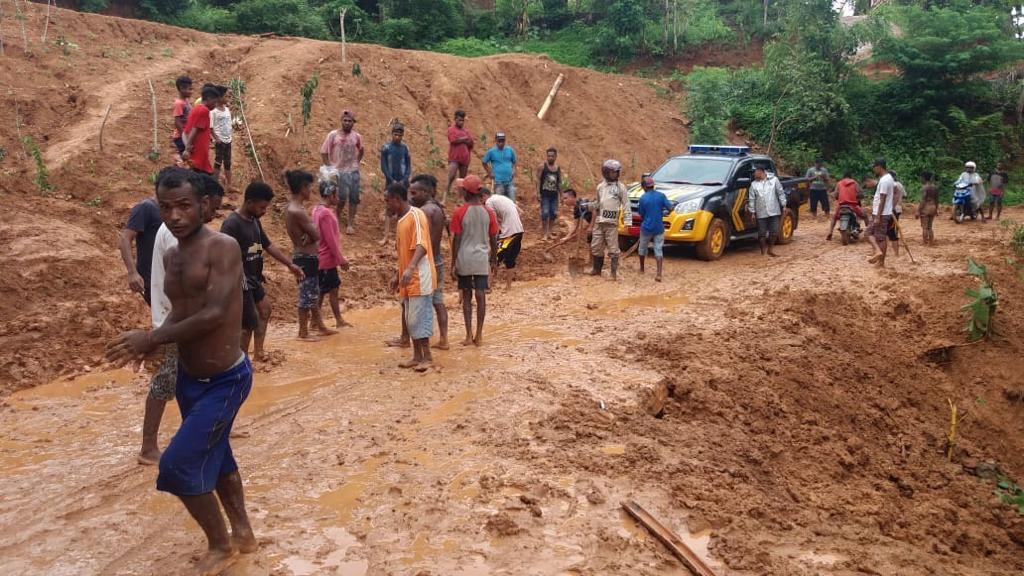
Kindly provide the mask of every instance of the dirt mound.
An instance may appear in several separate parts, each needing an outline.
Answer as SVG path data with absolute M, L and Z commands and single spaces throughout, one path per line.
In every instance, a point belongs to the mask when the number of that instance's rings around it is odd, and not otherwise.
M 133 203 L 151 193 L 151 177 L 172 158 L 169 140 L 174 77 L 187 72 L 200 84 L 241 78 L 246 84 L 246 115 L 266 178 L 281 191 L 280 170 L 299 166 L 315 170 L 320 142 L 343 108 L 355 109 L 368 151 L 362 168 L 364 195 L 359 234 L 342 240 L 354 267 L 341 290 L 350 305 L 369 305 L 391 298 L 382 290 L 391 272 L 392 251 L 376 246 L 382 229 L 378 153 L 392 118 L 404 122 L 415 170 L 444 175 L 447 119 L 459 107 L 469 112 L 467 127 L 478 139 L 472 170 L 481 171 L 479 159 L 499 129 L 506 132 L 520 159 L 519 188 L 529 230 L 538 221 L 527 170 L 539 164 L 547 147 L 555 146 L 575 188 L 590 189 L 596 184 L 600 160 L 614 155 L 623 161 L 627 178 L 634 178 L 685 144 L 685 130 L 677 107 L 642 80 L 564 67 L 542 56 L 503 56 L 470 60 L 439 54 L 351 44 L 343 66 L 338 43 L 289 38 L 218 36 L 146 22 L 53 9 L 45 46 L 41 42 L 46 7 L 29 3 L 26 23 L 30 54 L 24 54 L 8 19 L 3 20 L 6 56 L 0 59 L 0 73 L 9 80 L 0 100 L 10 113 L 0 127 L 6 157 L 0 163 L 0 192 L 7 209 L 0 213 L 0 267 L 2 328 L 0 332 L 0 391 L 21 388 L 98 362 L 103 343 L 117 330 L 147 323 L 144 304 L 127 293 L 122 265 L 116 251 L 116 235 Z M 276 318 L 289 320 L 294 284 L 271 263 L 269 290 L 277 304 Z M 244 144 L 244 131 L 235 132 L 235 180 L 240 189 L 259 173 Z M 320 79 L 309 127 L 302 128 L 300 86 L 316 72 Z M 36 170 L 31 147 L 20 144 L 21 136 L 30 136 L 37 145 L 55 191 L 44 193 L 35 185 Z M 567 75 L 558 98 L 543 123 L 535 114 L 559 72 Z M 272 239 L 284 241 L 281 218 L 282 197 L 265 220 Z M 159 158 L 149 159 L 153 138 L 149 80 L 157 98 Z M 531 265 L 541 259 L 526 257 L 525 277 L 545 272 Z M 229 193 L 226 203 L 238 205 L 241 194 Z M 102 126 L 104 151 L 98 150 Z

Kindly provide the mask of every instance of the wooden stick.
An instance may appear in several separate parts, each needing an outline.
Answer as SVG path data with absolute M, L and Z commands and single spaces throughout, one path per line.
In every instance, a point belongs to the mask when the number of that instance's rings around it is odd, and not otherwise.
M 675 555 L 696 576 L 715 576 L 714 572 L 675 534 L 634 501 L 626 501 L 621 504 L 628 514 L 645 527 Z
M 0 26 L 0 56 L 5 55 L 4 45 L 2 31 L 2 26 Z M 3 18 L 2 0 L 0 0 L 0 24 L 2 24 Z
M 42 36 L 41 41 L 45 46 L 48 31 L 48 27 L 50 20 L 51 4 L 51 0 L 47 0 L 47 4 L 46 19 Z
M 265 181 L 265 177 L 261 166 L 251 133 L 244 111 L 244 104 L 241 97 L 241 94 L 238 94 L 239 110 L 250 146 L 251 151 L 259 172 L 261 181 Z
M 347 63 L 346 52 L 346 45 L 345 22 L 345 16 L 348 8 L 343 8 L 340 13 L 340 27 L 342 50 L 342 65 L 345 65 Z
M 916 264 L 916 262 L 909 247 L 909 243 L 906 241 L 901 229 L 899 219 L 895 218 L 895 213 L 892 218 L 896 229 L 897 235 L 900 240 L 904 240 L 903 246 L 906 251 L 912 262 Z
M 111 103 L 106 110 L 99 132 L 99 148 L 100 152 L 103 152 L 103 133 L 112 105 Z
M 15 122 L 18 139 L 23 152 L 23 156 L 25 160 L 29 160 L 29 155 L 21 129 L 21 123 L 20 108 L 17 100 L 15 100 L 15 109 L 16 113 Z
M 11 0 L 14 4 L 16 13 L 16 19 L 19 21 L 23 39 L 24 51 L 26 55 L 29 53 L 29 48 L 25 24 L 26 16 L 18 5 L 17 0 Z
M 151 101 L 153 121 L 153 142 L 152 153 L 155 155 L 159 154 L 158 141 L 158 130 L 157 126 L 158 122 L 157 117 L 157 105 L 155 91 L 151 79 L 147 79 L 151 96 Z
M 564 80 L 564 74 L 560 73 L 556 79 L 551 90 L 537 115 L 538 120 L 543 120 L 559 89 Z

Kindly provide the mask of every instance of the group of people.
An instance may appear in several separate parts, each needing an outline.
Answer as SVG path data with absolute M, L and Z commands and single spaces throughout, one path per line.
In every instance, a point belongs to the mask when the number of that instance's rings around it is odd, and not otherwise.
M 251 346 L 254 358 L 262 358 L 272 309 L 264 284 L 264 252 L 289 270 L 297 282 L 298 338 L 312 341 L 350 325 L 342 316 L 339 294 L 342 274 L 350 265 L 341 248 L 342 219 L 349 234 L 353 233 L 361 194 L 360 166 L 366 152 L 352 110 L 342 111 L 339 128 L 328 133 L 320 150 L 322 165 L 318 174 L 293 169 L 282 174 L 290 195 L 283 215 L 292 253 L 272 242 L 260 223 L 275 195 L 271 185 L 254 181 L 245 188 L 242 203 L 223 220 L 219 234 L 208 228 L 231 184 L 231 123 L 227 88 L 212 84 L 203 85 L 200 102 L 190 104 L 192 80 L 180 77 L 173 111 L 176 164 L 158 173 L 154 194 L 133 207 L 119 243 L 131 290 L 138 292 L 151 307 L 151 329 L 126 332 L 110 343 L 107 357 L 118 363 L 138 360 L 162 348 L 162 359 L 150 382 L 138 462 L 159 465 L 157 489 L 177 495 L 205 532 L 210 550 L 198 563 L 201 573 L 215 573 L 240 553 L 255 551 L 256 543 L 246 512 L 242 484 L 230 445 L 236 415 L 252 386 Z M 403 141 L 405 127 L 396 121 L 391 128 L 391 141 L 380 150 L 380 169 L 384 177 L 385 243 L 393 225 L 397 267 L 388 287 L 401 298 L 401 334 L 386 345 L 411 348 L 411 356 L 398 366 L 421 372 L 433 369 L 432 349 L 448 350 L 448 316 L 443 287 L 447 269 L 458 286 L 466 331 L 463 346 L 482 346 L 488 294 L 503 265 L 506 288 L 512 282 L 525 231 L 514 185 L 518 158 L 501 131 L 481 161 L 492 188 L 469 170 L 475 140 L 465 128 L 466 114 L 456 110 L 449 129 L 448 180 L 442 198 L 438 200 L 439 181 L 430 174 L 413 174 L 411 153 Z M 618 160 L 605 160 L 594 200 L 583 200 L 570 188 L 554 147 L 534 173 L 544 240 L 552 240 L 559 206 L 572 210 L 573 225 L 551 248 L 588 237 L 594 275 L 602 274 L 607 257 L 612 279 L 619 275 L 618 223 L 632 220 L 632 210 Z M 874 262 L 883 263 L 892 220 L 901 213 L 902 187 L 881 158 L 873 164 L 874 179 L 863 183 L 876 189 L 870 226 Z M 662 216 L 674 206 L 646 174 L 637 208 L 641 220 L 638 253 L 642 273 L 651 243 L 657 267 L 655 281 L 662 281 L 664 230 Z M 772 248 L 787 201 L 778 180 L 759 165 L 748 198 L 748 210 L 757 216 L 762 252 L 774 256 Z M 158 448 L 157 435 L 165 404 L 176 397 L 182 416 L 181 427 L 163 452 Z M 829 214 L 828 172 L 820 161 L 807 174 L 812 180 L 812 214 L 819 205 Z M 861 187 L 847 174 L 836 183 L 838 204 L 854 207 L 861 218 Z M 939 196 L 927 174 L 920 212 L 928 236 Z M 445 201 L 453 185 L 463 200 L 448 218 Z M 328 327 L 320 310 L 326 299 L 334 318 L 334 328 Z M 452 262 L 446 267 L 441 246 L 447 235 Z M 436 318 L 440 338 L 431 346 Z M 211 139 L 217 160 L 208 161 Z M 1004 170 L 999 170 L 1000 185 L 1008 181 Z

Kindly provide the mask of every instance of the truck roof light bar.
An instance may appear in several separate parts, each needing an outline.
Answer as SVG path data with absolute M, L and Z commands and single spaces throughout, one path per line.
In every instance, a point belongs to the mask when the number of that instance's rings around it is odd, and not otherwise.
M 750 153 L 751 148 L 747 146 L 711 145 L 689 145 L 689 153 L 695 155 L 707 155 L 738 156 L 744 156 Z

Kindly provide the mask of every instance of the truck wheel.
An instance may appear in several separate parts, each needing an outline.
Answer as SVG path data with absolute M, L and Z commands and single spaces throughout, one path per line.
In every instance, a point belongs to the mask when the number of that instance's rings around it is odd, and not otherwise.
M 716 217 L 711 222 L 703 241 L 696 245 L 696 254 L 699 260 L 710 261 L 720 258 L 724 252 L 728 239 L 728 227 L 722 219 Z
M 781 219 L 779 235 L 776 243 L 780 245 L 787 244 L 792 241 L 794 231 L 796 223 L 791 210 L 786 210 Z
M 618 238 L 618 244 L 621 252 L 625 252 L 632 248 L 634 244 L 638 242 L 640 238 L 636 238 L 629 236 L 621 236 L 621 234 Z

